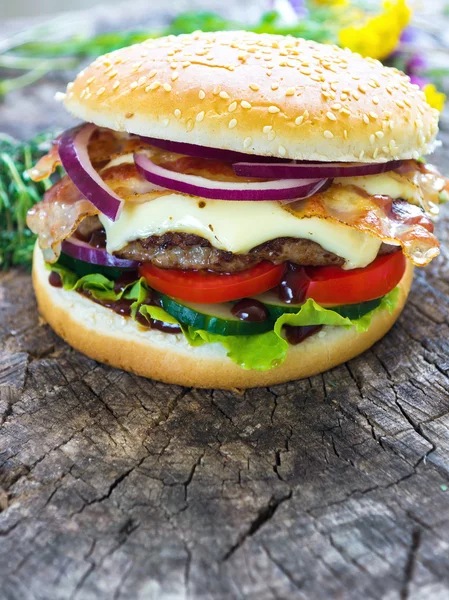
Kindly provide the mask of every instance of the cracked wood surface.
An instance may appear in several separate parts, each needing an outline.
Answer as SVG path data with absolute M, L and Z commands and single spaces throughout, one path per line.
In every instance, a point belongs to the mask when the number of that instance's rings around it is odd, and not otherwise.
M 29 275 L 20 271 L 0 274 L 0 594 L 1 600 L 128 600 L 327 599 L 446 600 L 449 596 L 449 489 L 449 414 L 449 335 L 448 216 L 437 225 L 443 253 L 430 267 L 417 273 L 407 307 L 389 335 L 362 356 L 319 377 L 244 393 L 187 389 L 161 384 L 100 365 L 74 351 L 39 323 Z M 53 108 L 48 90 L 56 84 L 48 81 L 6 101 L 20 108 L 44 101 Z M 17 119 L 13 121 L 0 109 L 0 129 L 18 132 L 25 126 Z M 449 171 L 449 160 L 439 152 L 440 166 Z

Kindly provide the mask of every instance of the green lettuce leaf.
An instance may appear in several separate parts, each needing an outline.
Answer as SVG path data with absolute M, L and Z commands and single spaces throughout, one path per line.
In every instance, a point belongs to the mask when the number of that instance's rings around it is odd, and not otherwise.
M 80 277 L 67 268 L 56 263 L 48 267 L 50 270 L 58 272 L 61 277 L 64 289 L 72 291 L 77 290 L 88 290 L 95 299 L 113 301 L 123 298 L 134 300 L 131 306 L 131 315 L 135 320 L 137 311 L 147 319 L 154 319 L 167 323 L 180 325 L 188 343 L 193 346 L 216 343 L 221 344 L 227 351 L 227 356 L 244 369 L 264 371 L 280 365 L 285 359 L 289 346 L 282 334 L 283 325 L 302 326 L 319 325 L 349 328 L 354 327 L 360 334 L 368 329 L 376 313 L 387 309 L 391 314 L 399 301 L 399 286 L 383 297 L 379 306 L 357 320 L 344 317 L 331 309 L 322 307 L 313 300 L 309 298 L 297 313 L 285 313 L 275 321 L 273 330 L 262 334 L 242 336 L 225 336 L 196 329 L 182 324 L 160 307 L 144 304 L 151 291 L 143 277 L 130 283 L 122 290 L 117 293 L 114 289 L 115 282 L 100 274 L 91 274 Z
M 286 313 L 277 319 L 274 325 L 274 330 L 266 333 L 249 336 L 223 336 L 200 330 L 196 330 L 191 327 L 183 327 L 183 331 L 187 340 L 193 347 L 207 343 L 219 343 L 227 349 L 227 356 L 243 368 L 264 371 L 279 365 L 284 361 L 288 350 L 288 343 L 282 336 L 282 325 L 304 326 L 311 325 L 340 326 L 348 329 L 354 326 L 359 333 L 366 331 L 370 326 L 373 316 L 381 310 L 387 310 L 391 313 L 396 306 L 399 298 L 399 288 L 395 288 L 390 293 L 383 297 L 379 306 L 362 317 L 354 320 L 342 316 L 330 309 L 323 308 L 312 299 L 307 300 L 298 313 Z
M 185 336 L 188 342 L 193 346 L 197 346 L 209 343 L 219 343 L 226 348 L 228 357 L 244 369 L 251 370 L 267 370 L 281 364 L 285 359 L 288 348 L 288 343 L 273 331 L 271 331 L 261 334 L 245 336 L 224 336 L 207 332 L 203 330 L 197 330 L 189 326 L 190 327 L 182 327 Z

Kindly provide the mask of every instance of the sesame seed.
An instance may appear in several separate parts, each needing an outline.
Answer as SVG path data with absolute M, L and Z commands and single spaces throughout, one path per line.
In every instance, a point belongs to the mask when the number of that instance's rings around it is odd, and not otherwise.
M 194 122 L 193 119 L 189 119 L 187 122 L 186 127 L 187 132 L 193 131 L 192 130 L 194 126 Z
M 304 117 L 302 116 L 300 116 L 295 119 L 295 124 L 299 126 L 300 125 L 301 125 L 304 119 Z
M 379 151 L 380 150 L 376 147 L 373 153 L 373 159 L 376 159 Z
M 384 135 L 383 131 L 380 130 L 375 133 L 375 134 L 378 139 L 382 139 L 384 136 Z
M 274 91 L 278 89 L 279 88 L 279 84 L 278 83 L 274 83 L 271 85 L 271 89 Z
M 260 89 L 258 85 L 253 83 L 249 84 L 250 89 L 254 91 L 258 91 Z
M 368 125 L 370 123 L 368 115 L 364 114 L 363 117 L 363 119 L 364 123 Z
M 340 110 L 342 108 L 341 104 L 337 103 L 331 106 L 332 111 L 333 110 Z
M 253 108 L 252 107 L 252 105 L 248 102 L 244 100 L 240 102 L 242 103 L 241 104 L 242 108 L 247 109 Z
M 267 125 L 263 127 L 263 133 L 268 133 L 272 130 L 272 126 L 271 125 Z
M 391 120 L 387 123 L 389 123 L 390 130 L 393 130 L 394 128 L 395 122 L 392 120 Z
M 365 153 L 363 149 L 360 153 L 358 158 L 360 159 L 358 160 L 362 160 L 364 156 Z
M 157 73 L 158 72 L 154 69 L 151 71 L 150 72 L 148 76 L 149 79 L 153 78 Z
M 146 81 L 147 77 L 145 76 L 143 76 L 139 78 L 138 83 L 139 85 L 143 85 Z
M 120 83 L 120 81 L 116 80 L 118 81 L 115 81 L 112 87 L 113 90 L 117 89 L 119 87 Z
M 135 81 L 131 83 L 130 86 L 131 89 L 135 89 L 138 85 L 137 81 Z
M 378 117 L 377 113 L 376 113 L 373 111 L 372 110 L 369 114 L 371 118 L 376 119 L 374 120 L 378 119 Z
M 372 99 L 372 102 L 376 105 L 380 104 L 379 103 L 379 98 L 376 96 L 375 95 Z
M 105 91 L 105 87 L 101 87 L 97 92 L 97 96 L 98 96 L 102 95 Z
M 229 94 L 225 91 L 221 91 L 220 93 L 219 91 L 219 97 L 223 99 L 228 99 L 230 98 Z
M 276 135 L 275 131 L 271 131 L 269 132 L 267 137 L 269 141 L 273 141 L 275 139 Z
M 388 119 L 392 117 L 392 113 L 389 111 L 384 111 L 384 116 L 387 120 Z
M 348 97 L 347 94 L 342 93 L 340 97 L 341 102 L 342 101 L 346 101 Z
M 370 140 L 370 144 L 373 145 L 375 142 L 375 135 L 373 134 L 371 134 L 369 140 Z
M 400 100 L 396 100 L 395 102 L 397 106 L 401 108 L 405 108 L 405 106 L 404 102 Z
M 198 122 L 202 122 L 204 118 L 205 114 L 205 113 L 203 110 L 196 115 L 196 121 Z
M 331 131 L 327 130 L 325 130 L 323 134 L 325 138 L 330 139 L 332 139 L 334 137 Z
M 344 130 L 344 139 L 346 140 L 348 139 L 348 135 L 347 130 Z
M 86 82 L 87 85 L 90 85 L 96 78 L 97 77 L 93 76 L 89 78 Z
M 309 113 L 308 110 L 305 110 L 303 114 L 305 120 L 306 118 L 306 121 L 309 117 Z
M 285 156 L 287 152 L 284 146 L 280 145 L 278 148 L 278 150 L 279 154 L 283 157 Z
M 171 85 L 167 83 L 165 83 L 163 84 L 163 88 L 166 92 L 170 92 L 172 89 Z
M 203 90 L 199 90 L 198 96 L 200 100 L 203 100 L 206 96 L 205 92 Z
M 214 95 L 218 95 L 220 91 L 221 87 L 218 85 L 214 87 L 213 92 Z
M 361 84 L 358 85 L 358 89 L 361 93 L 365 94 L 367 92 L 367 88 Z
M 412 105 L 408 99 L 406 97 L 404 100 L 404 104 L 408 106 L 410 109 L 412 106 Z
M 302 67 L 299 70 L 301 74 L 303 74 L 307 76 L 311 75 L 311 73 L 312 73 L 310 68 Z
M 233 102 L 229 105 L 228 110 L 230 112 L 234 112 L 236 110 L 237 106 L 237 102 L 235 101 Z
M 159 88 L 161 84 L 160 83 L 159 81 L 156 81 L 152 83 L 144 90 L 147 91 L 154 90 Z
M 293 96 L 295 92 L 295 89 L 292 87 L 291 87 L 287 89 L 285 95 L 288 96 Z
M 235 118 L 230 120 L 228 125 L 229 129 L 232 129 L 236 127 L 237 125 L 237 120 Z
M 175 109 L 174 111 L 174 115 L 178 120 L 181 116 L 181 112 L 180 109 Z
M 337 120 L 335 115 L 331 112 L 327 112 L 326 115 L 328 119 L 332 121 L 336 121 Z
M 268 112 L 272 114 L 275 114 L 280 112 L 280 109 L 276 106 L 272 105 L 268 107 Z
M 192 63 L 190 61 L 186 61 L 182 63 L 182 67 L 185 68 L 189 67 Z
M 358 101 L 360 99 L 360 95 L 357 92 L 353 91 L 352 94 L 353 98 Z
M 251 137 L 247 137 L 244 141 L 243 144 L 244 148 L 248 148 L 252 143 L 252 139 Z

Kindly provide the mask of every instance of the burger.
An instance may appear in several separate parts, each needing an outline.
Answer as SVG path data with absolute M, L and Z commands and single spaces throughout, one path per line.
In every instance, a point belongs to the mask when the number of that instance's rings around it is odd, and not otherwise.
M 35 180 L 47 178 L 61 165 L 65 173 L 28 213 L 27 224 L 38 236 L 33 263 L 33 280 L 40 313 L 61 338 L 93 359 L 161 381 L 195 387 L 242 388 L 274 384 L 318 374 L 362 353 L 390 329 L 404 306 L 412 280 L 413 266 L 423 267 L 440 252 L 432 223 L 449 189 L 447 181 L 422 158 L 437 146 L 438 112 L 427 104 L 424 94 L 403 73 L 344 49 L 295 38 L 238 31 L 190 34 L 152 39 L 99 57 L 70 83 L 61 97 L 68 111 L 83 122 L 62 134 L 30 173 Z

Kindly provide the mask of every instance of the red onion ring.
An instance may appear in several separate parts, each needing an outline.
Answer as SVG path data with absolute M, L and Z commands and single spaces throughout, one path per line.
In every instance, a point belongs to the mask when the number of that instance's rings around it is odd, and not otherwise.
M 221 160 L 227 162 L 254 161 L 258 162 L 267 161 L 283 162 L 283 159 L 272 157 L 264 157 L 217 148 L 213 148 L 189 143 L 177 142 L 155 138 L 138 136 L 145 142 L 165 150 L 172 152 L 194 157 L 208 159 Z
M 339 178 L 372 175 L 383 173 L 394 169 L 400 166 L 402 161 L 392 161 L 384 163 L 327 163 L 323 162 L 285 163 L 259 163 L 246 161 L 234 163 L 233 168 L 236 175 L 244 177 L 255 177 L 271 179 L 320 178 Z
M 87 243 L 73 236 L 62 242 L 61 249 L 63 253 L 79 260 L 92 264 L 110 267 L 114 267 L 126 270 L 135 269 L 141 264 L 137 261 L 122 259 L 110 254 L 103 248 L 96 248 Z
M 106 184 L 95 170 L 90 160 L 87 149 L 90 137 L 97 128 L 95 124 L 86 124 L 80 127 L 73 128 L 64 132 L 59 141 L 59 155 L 62 164 L 68 175 L 78 189 L 100 212 L 113 221 L 117 219 L 123 203 L 122 199 Z
M 322 178 L 300 180 L 296 179 L 246 183 L 225 182 L 209 180 L 203 177 L 192 175 L 187 175 L 168 170 L 154 163 L 144 153 L 134 153 L 134 159 L 136 167 L 140 175 L 152 183 L 178 192 L 210 199 L 241 201 L 265 201 L 295 199 L 305 198 L 317 192 L 328 180 Z

